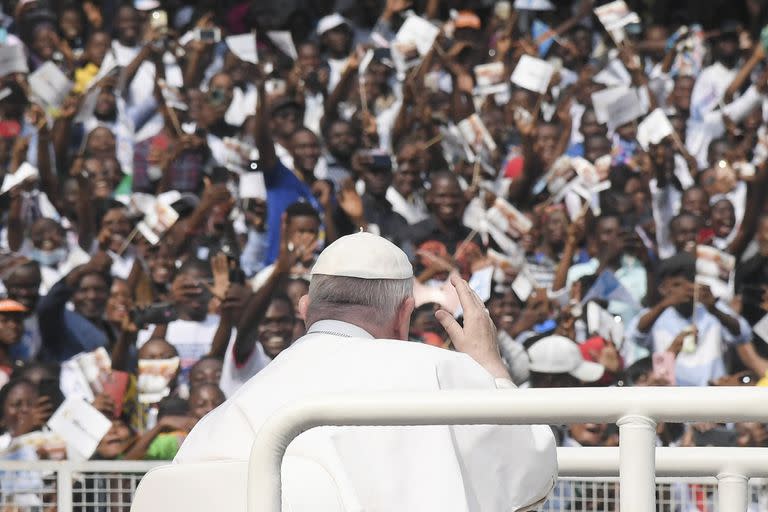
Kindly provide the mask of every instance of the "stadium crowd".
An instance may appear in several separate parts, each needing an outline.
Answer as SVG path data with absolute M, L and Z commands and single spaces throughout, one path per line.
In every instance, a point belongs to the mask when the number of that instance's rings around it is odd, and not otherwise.
M 459 272 L 488 305 L 504 360 L 519 387 L 763 385 L 768 382 L 768 127 L 767 4 L 759 0 L 720 1 L 390 0 L 261 1 L 91 0 L 2 0 L 0 18 L 0 280 L 0 457 L 7 459 L 171 459 L 194 424 L 305 333 L 296 309 L 317 254 L 338 236 L 364 230 L 386 237 L 408 253 L 417 275 L 411 341 L 452 349 L 434 313 L 438 307 L 461 315 L 448 275 Z M 766 446 L 768 432 L 763 424 L 658 426 L 658 445 Z M 609 446 L 618 442 L 615 425 L 555 425 L 562 445 Z M 81 436 L 71 437 L 70 411 L 79 415 Z M 0 478 L 0 492 L 10 493 L 15 479 Z

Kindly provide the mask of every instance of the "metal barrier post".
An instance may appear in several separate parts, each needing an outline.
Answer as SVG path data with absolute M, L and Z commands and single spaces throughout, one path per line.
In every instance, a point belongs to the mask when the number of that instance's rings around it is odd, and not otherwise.
M 655 508 L 655 456 L 656 422 L 645 416 L 632 415 L 623 417 L 618 421 L 620 445 L 619 449 L 620 499 L 621 510 L 625 512 L 652 512 Z
M 748 504 L 748 479 L 745 475 L 730 473 L 722 473 L 717 475 L 718 483 L 718 507 L 719 512 L 746 512 Z
M 62 511 L 71 511 L 73 503 L 72 474 L 69 466 L 65 463 L 56 469 L 56 485 L 57 493 L 56 497 L 57 505 L 57 510 Z

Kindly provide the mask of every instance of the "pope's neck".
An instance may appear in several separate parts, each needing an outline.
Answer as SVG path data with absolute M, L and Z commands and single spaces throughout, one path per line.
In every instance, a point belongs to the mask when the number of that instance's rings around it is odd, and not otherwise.
M 398 339 L 397 335 L 391 327 L 388 328 L 375 322 L 361 321 L 359 317 L 352 318 L 351 315 L 338 314 L 338 318 L 332 319 L 321 319 L 310 322 L 310 326 L 307 330 L 307 334 L 314 332 L 319 332 L 332 333 L 345 336 L 360 338 L 391 339 Z

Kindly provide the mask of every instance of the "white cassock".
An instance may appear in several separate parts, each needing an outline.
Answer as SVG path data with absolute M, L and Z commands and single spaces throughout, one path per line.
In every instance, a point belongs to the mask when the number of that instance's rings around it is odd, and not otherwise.
M 300 512 L 338 510 L 349 512 L 493 512 L 525 510 L 547 498 L 558 476 L 554 436 L 548 426 L 428 426 L 424 427 L 321 427 L 303 433 L 289 445 L 282 467 L 283 491 L 283 511 Z M 376 339 L 356 325 L 327 319 L 311 325 L 310 331 L 238 390 L 229 400 L 201 420 L 188 436 L 173 462 L 246 461 L 256 433 L 268 417 L 284 405 L 319 394 L 336 392 L 415 391 L 496 389 L 496 380 L 467 355 L 412 342 Z

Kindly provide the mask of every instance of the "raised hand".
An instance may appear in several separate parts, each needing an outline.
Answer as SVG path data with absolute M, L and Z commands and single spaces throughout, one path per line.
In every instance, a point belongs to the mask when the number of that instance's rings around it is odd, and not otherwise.
M 327 180 L 318 180 L 312 184 L 312 191 L 313 195 L 318 201 L 324 210 L 328 211 L 332 204 L 332 197 L 333 187 Z
M 164 431 L 179 431 L 190 432 L 197 422 L 196 419 L 188 416 L 165 416 L 159 420 L 159 427 Z
M 113 399 L 106 393 L 102 393 L 96 396 L 92 404 L 94 408 L 95 408 L 105 416 L 111 419 L 114 417 L 115 408 L 115 404 Z
M 484 304 L 474 291 L 469 287 L 468 283 L 456 274 L 452 274 L 450 280 L 458 295 L 460 303 L 463 309 L 463 327 L 456 321 L 451 313 L 441 309 L 434 314 L 448 334 L 454 347 L 459 351 L 467 354 L 496 378 L 509 379 L 509 374 L 500 356 L 496 338 L 496 329 Z
M 222 299 L 225 297 L 230 286 L 229 271 L 229 261 L 227 256 L 223 252 L 219 252 L 212 257 L 210 263 L 213 276 L 213 284 L 210 290 L 213 296 Z
M 350 179 L 349 179 L 344 182 L 338 195 L 338 202 L 340 207 L 355 224 L 360 227 L 365 227 L 364 210 L 362 199 L 356 190 L 354 182 Z

